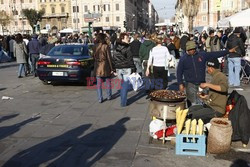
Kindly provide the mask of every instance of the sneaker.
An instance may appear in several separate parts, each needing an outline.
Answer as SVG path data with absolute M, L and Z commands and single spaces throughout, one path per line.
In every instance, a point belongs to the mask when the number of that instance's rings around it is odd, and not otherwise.
M 99 103 L 102 103 L 104 101 L 102 100 L 98 100 Z
M 22 76 L 18 76 L 18 78 L 24 78 Z
M 234 90 L 243 91 L 244 89 L 240 86 L 234 86 Z
M 112 100 L 112 97 L 108 97 L 107 100 L 110 100 L 108 101 Z

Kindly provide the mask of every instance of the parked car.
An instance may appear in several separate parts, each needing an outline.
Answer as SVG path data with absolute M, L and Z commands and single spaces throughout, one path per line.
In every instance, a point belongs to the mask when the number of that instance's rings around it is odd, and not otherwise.
M 48 54 L 39 59 L 39 60 L 37 64 L 37 71 L 39 79 L 43 81 L 44 84 L 47 84 L 49 82 L 60 82 L 64 81 L 71 82 L 84 82 L 86 81 L 86 77 L 90 77 L 92 72 L 94 68 L 94 62 L 93 58 L 89 55 L 88 47 L 87 45 L 79 44 L 62 44 L 64 45 L 60 45 L 56 46 L 50 50 Z

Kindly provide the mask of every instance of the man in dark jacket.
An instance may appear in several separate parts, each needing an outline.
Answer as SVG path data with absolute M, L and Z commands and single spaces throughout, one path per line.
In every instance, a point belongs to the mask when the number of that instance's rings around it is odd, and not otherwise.
M 32 65 L 32 72 L 35 77 L 37 76 L 36 69 L 36 64 L 39 58 L 40 44 L 37 38 L 39 37 L 35 34 L 32 36 L 32 40 L 28 43 L 28 48 L 31 61 Z
M 141 61 L 139 55 L 139 51 L 141 44 L 141 43 L 138 39 L 139 35 L 137 34 L 138 33 L 134 34 L 134 39 L 130 44 L 131 51 L 133 56 L 134 63 L 136 67 L 137 71 L 137 73 L 142 73 Z
M 152 48 L 155 47 L 156 44 L 151 40 L 151 36 L 148 32 L 145 37 L 144 41 L 141 45 L 139 51 L 139 56 L 142 63 L 143 73 L 144 76 L 146 71 L 147 66 L 147 62 L 149 57 L 149 53 Z
M 184 33 L 180 40 L 180 46 L 182 55 L 181 55 L 182 57 L 183 53 L 187 52 L 186 51 L 186 44 L 189 40 L 189 34 L 186 32 L 184 32 Z
M 235 52 L 235 48 L 234 48 L 230 50 L 214 52 L 206 53 L 208 52 L 196 52 L 196 45 L 194 41 L 188 41 L 186 45 L 186 52 L 180 59 L 177 70 L 177 79 L 179 86 L 180 91 L 184 91 L 186 87 L 186 92 L 189 106 L 192 104 L 198 104 L 199 100 L 197 96 L 199 86 L 201 83 L 205 83 L 205 77 L 206 61 L 207 61 L 211 58 L 218 58 L 224 56 L 230 52 Z M 185 79 L 185 87 L 184 85 L 184 81 Z M 183 77 L 184 75 L 184 80 L 183 81 Z
M 241 62 L 241 57 L 245 56 L 245 51 L 244 44 L 241 38 L 240 37 L 240 28 L 236 27 L 234 31 L 234 35 L 233 33 L 229 38 L 227 42 L 227 48 L 230 49 L 236 47 L 236 52 L 234 53 L 230 53 L 228 57 L 228 73 L 229 85 L 232 87 L 239 87 L 240 85 L 240 80 Z
M 121 107 L 123 107 L 127 106 L 127 94 L 129 89 L 130 83 L 128 78 L 130 74 L 132 74 L 133 71 L 135 71 L 135 66 L 134 64 L 132 52 L 131 52 L 129 44 L 129 38 L 128 34 L 124 33 L 121 33 L 119 39 L 116 43 L 116 45 L 113 54 L 113 66 L 115 69 L 119 79 L 121 79 L 121 88 L 120 92 L 121 98 Z

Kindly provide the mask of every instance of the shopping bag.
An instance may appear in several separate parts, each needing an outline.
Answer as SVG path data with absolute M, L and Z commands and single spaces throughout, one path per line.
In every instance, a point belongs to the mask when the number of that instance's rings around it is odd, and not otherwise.
M 133 74 L 129 75 L 128 79 L 129 81 L 132 85 L 134 91 L 136 91 L 140 89 L 143 85 L 143 81 L 141 77 L 138 73 L 131 73 Z

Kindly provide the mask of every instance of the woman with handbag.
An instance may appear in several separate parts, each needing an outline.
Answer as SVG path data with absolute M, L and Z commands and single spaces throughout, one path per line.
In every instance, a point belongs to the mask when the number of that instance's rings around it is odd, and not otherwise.
M 107 100 L 111 100 L 112 93 L 111 82 L 111 74 L 113 73 L 112 60 L 110 48 L 108 44 L 107 43 L 107 37 L 105 34 L 101 33 L 99 33 L 97 37 L 97 43 L 93 48 L 95 64 L 94 65 L 94 72 L 97 79 L 97 91 L 99 104 L 103 102 L 102 88 L 103 88 L 102 83 L 105 82 L 105 87 L 107 94 Z
M 27 50 L 24 40 L 23 42 L 23 38 L 21 34 L 20 33 L 16 35 L 15 41 L 13 47 L 13 53 L 15 58 L 16 56 L 16 60 L 19 65 L 18 76 L 18 78 L 23 78 L 22 74 L 23 72 L 26 77 L 26 71 L 27 57 L 26 59 L 27 54 Z
M 171 56 L 167 48 L 168 47 L 162 46 L 163 40 L 162 42 L 163 38 L 161 36 L 157 36 L 156 42 L 156 46 L 155 47 L 151 49 L 149 56 L 147 68 L 146 72 L 146 76 L 149 76 L 150 74 L 150 66 L 153 65 L 153 74 L 154 80 L 153 85 L 154 89 L 166 89 L 168 85 L 168 63 L 171 58 Z

